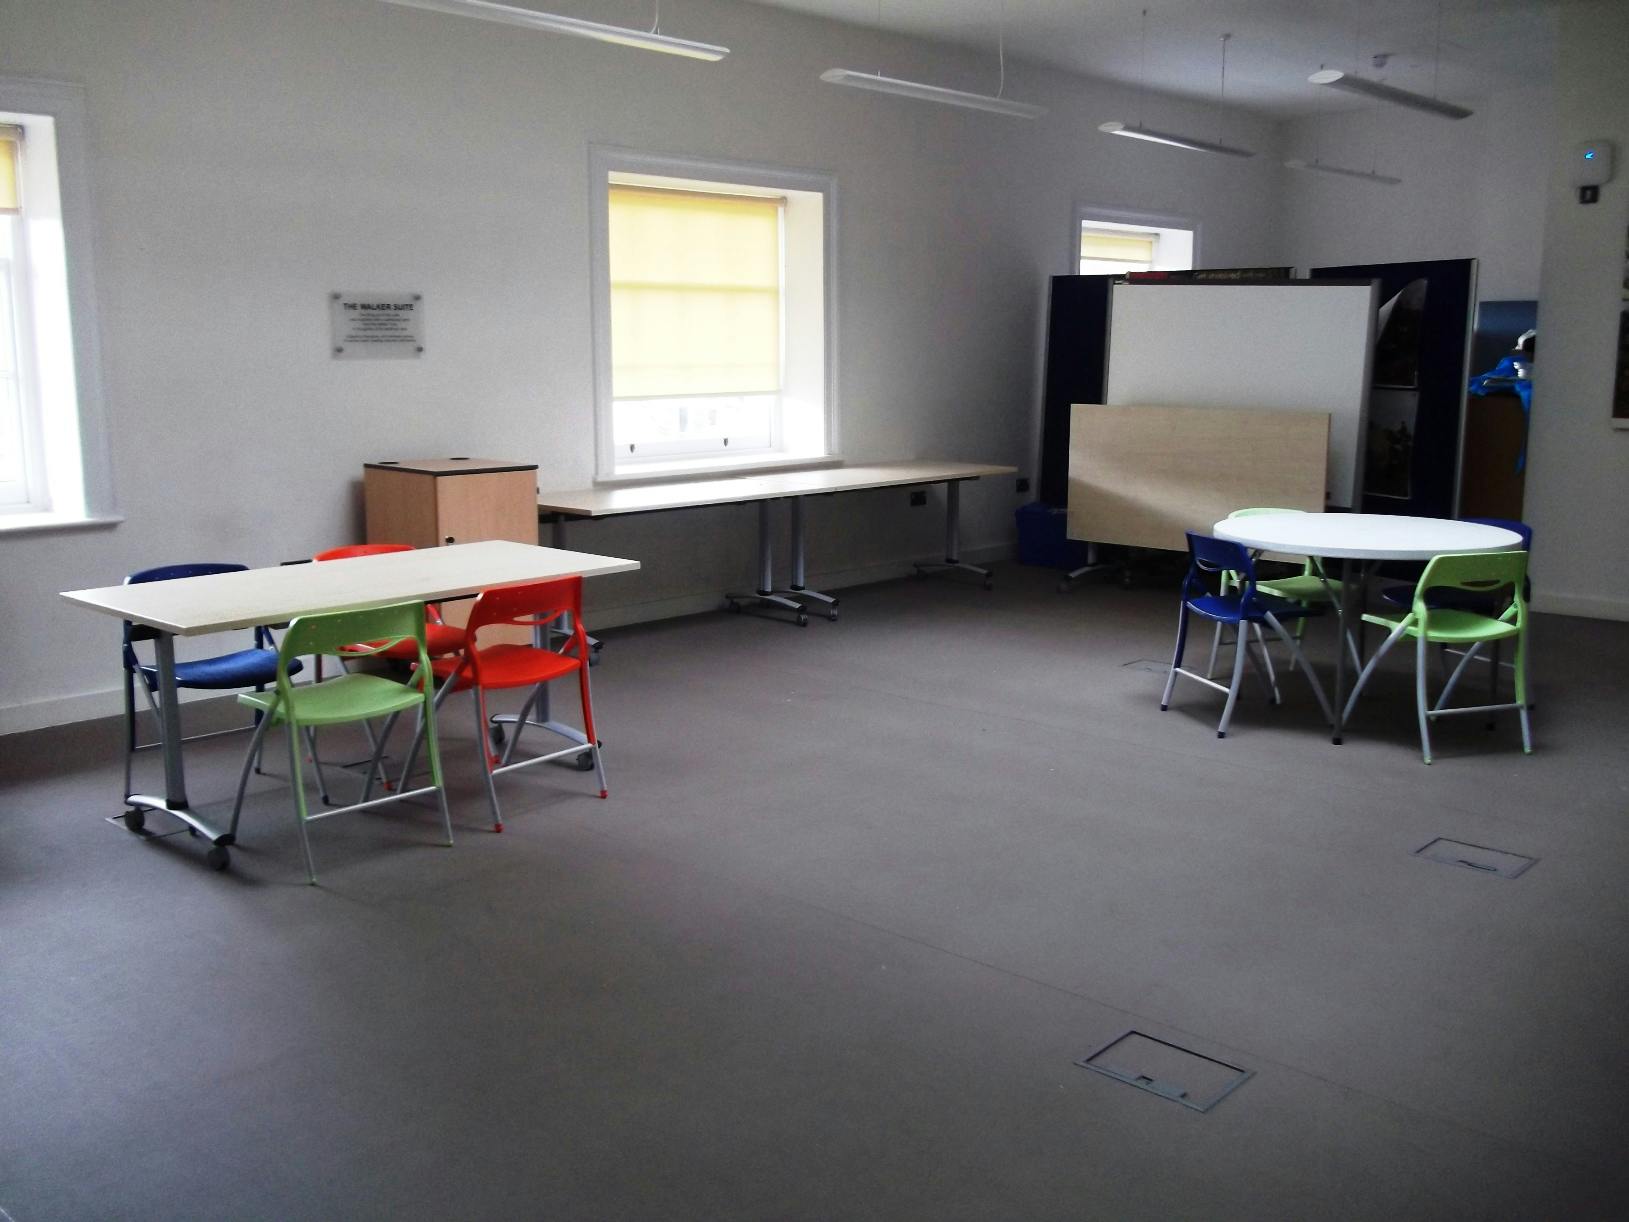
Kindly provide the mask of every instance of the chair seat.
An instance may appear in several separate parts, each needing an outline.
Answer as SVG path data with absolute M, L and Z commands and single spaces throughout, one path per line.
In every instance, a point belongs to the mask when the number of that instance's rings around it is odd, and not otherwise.
M 174 668 L 177 688 L 216 690 L 269 685 L 275 683 L 278 653 L 270 649 L 249 649 L 226 655 L 177 663 Z M 143 664 L 137 668 L 151 687 L 157 688 L 157 667 Z M 302 664 L 297 659 L 290 661 L 289 674 L 297 673 Z
M 483 688 L 502 689 L 532 686 L 576 671 L 582 663 L 577 658 L 537 647 L 515 644 L 499 644 L 478 650 Z M 445 679 L 457 670 L 459 659 L 442 658 L 432 661 L 432 670 L 438 678 Z M 471 671 L 466 667 L 455 682 L 455 690 L 463 690 L 472 685 Z
M 322 683 L 293 689 L 291 695 L 295 720 L 302 725 L 336 724 L 380 717 L 421 705 L 423 697 L 415 688 L 380 676 L 365 674 L 347 674 Z M 276 699 L 276 692 L 241 693 L 237 698 L 242 705 L 264 711 L 270 710 Z M 279 705 L 273 715 L 275 722 L 286 720 L 284 707 Z
M 1187 607 L 1196 614 L 1218 622 L 1236 624 L 1245 619 L 1260 619 L 1259 614 L 1245 615 L 1241 610 L 1242 598 L 1240 594 L 1219 595 L 1207 594 L 1186 600 Z M 1319 614 L 1322 608 L 1309 607 L 1280 598 L 1261 596 L 1256 599 L 1257 606 L 1281 620 Z
M 458 626 L 434 623 L 426 623 L 426 649 L 430 657 L 437 658 L 460 652 L 464 646 L 465 630 Z M 417 662 L 418 658 L 417 644 L 410 640 L 402 640 L 375 654 L 371 654 L 371 646 L 362 644 L 342 647 L 339 651 L 340 655 L 365 654 L 397 661 Z
M 1338 597 L 1339 581 L 1333 580 L 1327 583 L 1315 574 L 1303 574 L 1272 580 L 1258 581 L 1257 588 L 1262 593 L 1293 601 L 1331 603 Z
M 1425 638 L 1430 642 L 1442 644 L 1470 644 L 1502 640 L 1517 636 L 1520 630 L 1515 624 L 1467 611 L 1445 609 L 1433 611 L 1430 616 L 1430 626 Z M 1406 616 L 1383 613 L 1365 613 L 1363 620 L 1392 631 Z M 1405 631 L 1407 636 L 1418 637 L 1421 631 L 1417 625 L 1410 625 Z

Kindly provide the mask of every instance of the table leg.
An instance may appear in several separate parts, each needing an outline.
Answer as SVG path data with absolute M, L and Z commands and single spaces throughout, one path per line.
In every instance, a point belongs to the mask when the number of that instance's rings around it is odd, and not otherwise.
M 553 512 L 550 516 L 551 530 L 551 547 L 562 550 L 567 550 L 566 535 L 566 515 Z M 587 639 L 590 650 L 590 666 L 599 664 L 602 642 L 590 634 Z M 572 627 L 569 615 L 562 620 L 563 626 L 568 630 Z M 552 648 L 552 642 L 544 642 L 544 647 Z
M 773 567 L 770 516 L 771 500 L 762 500 L 757 503 L 758 521 L 758 579 L 755 593 L 725 594 L 727 606 L 738 613 L 746 605 L 774 606 L 796 612 L 796 624 L 807 627 L 808 619 L 802 604 L 777 592 L 773 589 Z
M 788 588 L 774 593 L 798 600 L 812 599 L 824 603 L 827 607 L 828 620 L 837 621 L 838 597 L 809 589 L 805 587 L 806 551 L 806 519 L 805 512 L 806 498 L 802 496 L 791 497 L 790 532 L 791 574 Z
M 959 556 L 960 485 L 962 481 L 952 480 L 947 483 L 945 541 L 945 559 L 941 562 L 918 562 L 915 566 L 918 575 L 934 572 L 963 571 L 972 573 L 982 578 L 985 589 L 993 589 L 993 578 L 990 569 L 962 561 Z
M 165 792 L 163 797 L 139 794 L 128 794 L 125 801 L 132 811 L 156 810 L 168 813 L 208 840 L 214 847 L 210 856 L 211 864 L 223 869 L 227 860 L 223 848 L 233 843 L 235 838 L 231 833 L 220 833 L 191 811 L 186 789 L 178 692 L 175 678 L 174 637 L 161 632 L 153 641 L 158 677 L 159 708 L 165 778 Z M 131 819 L 128 824 L 135 830 L 140 825 Z
M 1347 699 L 1346 672 L 1348 641 L 1351 637 L 1354 619 L 1360 624 L 1363 610 L 1362 599 L 1371 567 L 1363 562 L 1344 557 L 1341 562 L 1341 594 L 1339 604 L 1339 633 L 1336 645 L 1336 653 L 1332 743 L 1339 745 L 1343 740 L 1345 704 Z M 1354 663 L 1361 665 L 1361 655 Z

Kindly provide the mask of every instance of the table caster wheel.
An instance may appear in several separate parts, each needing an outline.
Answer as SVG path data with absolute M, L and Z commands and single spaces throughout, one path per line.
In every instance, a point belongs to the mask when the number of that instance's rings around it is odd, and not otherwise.
M 827 619 L 831 622 L 836 622 L 838 619 L 838 612 L 834 609 L 829 611 Z
M 798 627 L 807 627 L 809 621 L 807 615 L 803 613 L 799 613 L 796 620 Z
M 124 824 L 128 831 L 135 834 L 143 833 L 145 826 L 145 812 L 136 808 L 131 808 L 124 813 Z
M 494 748 L 500 748 L 504 746 L 506 739 L 506 732 L 503 723 L 492 723 L 489 730 L 490 740 Z
M 590 751 L 584 751 L 574 759 L 574 765 L 575 769 L 582 772 L 594 771 L 593 753 Z
M 727 608 L 730 612 L 739 614 L 742 610 L 742 606 L 739 602 L 731 601 L 727 603 Z
M 206 856 L 206 861 L 210 868 L 219 872 L 225 872 L 230 867 L 230 854 L 226 847 L 218 845 L 211 848 Z
M 983 589 L 986 591 L 993 591 L 993 578 L 987 578 L 983 581 Z

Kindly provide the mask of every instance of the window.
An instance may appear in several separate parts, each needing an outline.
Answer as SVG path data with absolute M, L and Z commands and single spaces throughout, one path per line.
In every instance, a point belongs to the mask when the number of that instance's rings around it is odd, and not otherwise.
M 827 336 L 833 332 L 828 282 L 832 183 L 823 177 L 779 170 L 596 150 L 594 158 L 596 302 L 597 475 L 602 480 L 803 462 L 828 456 L 836 449 Z
M 0 530 L 112 520 L 105 434 L 101 419 L 84 159 L 83 106 L 77 89 L 59 84 L 0 77 Z
M 1188 270 L 1194 267 L 1196 230 L 1191 222 L 1155 217 L 1139 218 L 1135 214 L 1077 209 L 1076 252 L 1077 269 L 1080 274 L 1115 275 L 1154 270 Z

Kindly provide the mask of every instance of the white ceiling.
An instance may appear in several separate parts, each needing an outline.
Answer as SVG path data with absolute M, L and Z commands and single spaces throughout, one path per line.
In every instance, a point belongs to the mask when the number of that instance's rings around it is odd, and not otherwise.
M 1097 0 L 756 0 L 761 4 L 989 51 L 989 82 L 942 82 L 966 88 L 995 88 L 998 26 L 1004 21 L 1008 55 L 1130 85 L 1129 102 L 1140 80 L 1141 10 L 1148 8 L 1146 84 L 1154 91 L 1215 100 L 1219 91 L 1221 34 L 1232 34 L 1227 49 L 1228 103 L 1279 119 L 1364 106 L 1364 101 L 1307 83 L 1307 75 L 1326 64 L 1420 92 L 1434 92 L 1439 0 Z M 1556 0 L 1442 0 L 1441 62 L 1435 91 L 1448 100 L 1470 101 L 1513 83 L 1536 84 L 1549 80 L 1554 53 Z M 1023 99 L 1022 68 L 1009 75 L 1008 95 Z M 888 73 L 886 62 L 833 65 Z M 1379 52 L 1391 53 L 1385 70 L 1375 70 L 1370 57 Z

